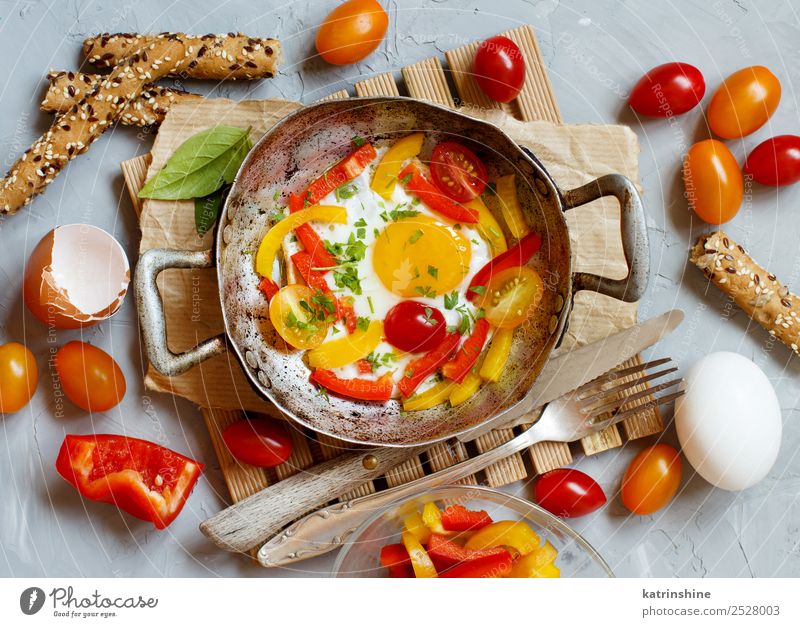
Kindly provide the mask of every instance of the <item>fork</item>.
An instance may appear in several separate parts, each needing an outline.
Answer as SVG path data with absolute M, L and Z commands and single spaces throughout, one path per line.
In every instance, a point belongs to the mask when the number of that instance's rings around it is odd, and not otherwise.
M 511 440 L 482 454 L 416 480 L 375 494 L 328 506 L 309 513 L 267 541 L 258 552 L 257 559 L 264 567 L 277 567 L 325 554 L 342 545 L 361 523 L 376 511 L 397 500 L 434 487 L 460 480 L 530 446 L 544 441 L 573 442 L 642 412 L 672 401 L 684 393 L 680 390 L 658 397 L 652 395 L 676 387 L 683 379 L 678 378 L 657 384 L 640 391 L 634 391 L 635 387 L 661 379 L 678 370 L 672 366 L 648 374 L 648 369 L 667 365 L 672 359 L 664 358 L 618 370 L 613 370 L 579 387 L 572 393 L 549 403 L 538 420 L 533 425 Z

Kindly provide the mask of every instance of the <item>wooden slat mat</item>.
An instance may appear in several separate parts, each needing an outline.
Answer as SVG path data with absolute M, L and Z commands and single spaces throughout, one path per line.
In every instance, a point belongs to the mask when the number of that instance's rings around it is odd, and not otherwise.
M 446 52 L 447 68 L 435 57 L 403 68 L 400 86 L 389 72 L 355 84 L 355 95 L 407 95 L 452 107 L 460 106 L 504 113 L 522 122 L 531 123 L 537 120 L 561 123 L 561 117 L 532 28 L 524 26 L 504 33 L 519 45 L 527 62 L 525 85 L 518 98 L 508 105 L 500 105 L 488 100 L 478 87 L 471 73 L 472 60 L 477 43 Z M 277 468 L 267 471 L 239 463 L 231 457 L 219 434 L 225 426 L 244 416 L 246 412 L 236 409 L 214 409 L 203 408 L 202 412 L 233 501 L 237 501 L 299 471 L 353 449 L 352 445 L 296 427 L 292 431 L 295 448 L 291 459 Z M 377 480 L 364 484 L 343 498 L 365 495 L 388 486 L 398 485 L 446 467 L 509 440 L 525 426 L 521 425 L 512 429 L 497 430 L 467 445 L 454 440 L 436 445 L 425 454 L 410 461 Z M 573 450 L 569 445 L 547 442 L 507 458 L 475 476 L 467 478 L 464 483 L 484 483 L 497 487 L 571 463 Z M 627 305 L 611 306 L 593 297 L 577 299 L 570 332 L 564 341 L 564 348 L 596 339 L 632 323 L 635 318 L 635 308 Z M 583 453 L 592 455 L 621 445 L 624 439 L 635 439 L 656 433 L 664 428 L 660 414 L 655 408 L 623 423 L 621 432 L 616 426 L 579 443 Z M 123 174 L 136 211 L 142 211 L 136 194 L 145 181 L 150 163 L 150 156 L 146 155 L 122 163 Z M 571 234 L 580 247 L 581 237 L 596 222 L 596 216 L 581 217 L 577 214 L 570 225 Z M 594 306 L 606 312 L 601 321 L 594 321 L 587 312 Z M 619 267 L 619 260 L 608 259 L 597 260 L 599 267 Z M 607 228 L 618 233 L 618 207 Z M 349 97 L 349 93 L 343 90 L 327 96 L 324 100 Z M 621 254 L 616 245 L 607 246 L 609 256 Z M 452 94 L 448 86 L 448 74 L 458 93 Z M 622 366 L 640 363 L 637 357 Z M 169 389 L 163 383 L 159 389 Z

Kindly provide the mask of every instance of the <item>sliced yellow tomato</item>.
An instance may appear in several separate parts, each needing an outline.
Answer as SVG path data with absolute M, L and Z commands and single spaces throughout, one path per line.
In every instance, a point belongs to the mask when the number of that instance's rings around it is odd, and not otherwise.
M 479 371 L 480 377 L 487 381 L 491 381 L 495 382 L 499 380 L 509 356 L 513 339 L 513 329 L 501 329 L 496 330 L 492 337 L 491 343 L 483 363 Z
M 534 269 L 526 266 L 515 266 L 501 271 L 493 275 L 488 284 L 480 301 L 479 306 L 484 309 L 486 320 L 495 328 L 513 329 L 522 324 L 534 314 L 544 294 L 544 286 L 540 276 Z
M 433 578 L 438 576 L 433 562 L 427 552 L 418 539 L 414 535 L 407 531 L 403 531 L 401 535 L 402 541 L 409 555 L 414 572 L 416 578 Z
M 510 577 L 517 578 L 542 577 L 546 575 L 539 574 L 542 568 L 548 565 L 552 565 L 558 555 L 557 551 L 549 541 L 546 541 L 544 545 L 517 560 L 511 570 Z
M 308 222 L 315 221 L 342 224 L 347 223 L 347 213 L 345 208 L 336 206 L 316 205 L 289 215 L 272 226 L 263 239 L 259 247 L 256 258 L 256 271 L 262 276 L 271 277 L 273 269 L 275 258 L 285 236 L 299 226 Z
M 425 544 L 428 542 L 431 532 L 424 522 L 422 516 L 419 512 L 415 512 L 404 519 L 404 524 L 405 530 L 414 535 L 420 543 Z
M 520 521 L 513 521 L 507 520 L 493 523 L 477 531 L 465 545 L 466 549 L 475 550 L 491 548 L 498 546 L 510 546 L 523 555 L 527 555 L 540 547 L 540 538 L 530 527 L 527 523 Z
M 336 309 L 331 297 L 318 290 L 313 290 L 305 285 L 294 284 L 283 287 L 271 300 L 269 307 L 270 319 L 275 329 L 282 338 L 293 347 L 306 350 L 315 348 L 323 342 L 332 323 Z
M 344 336 L 339 339 L 328 342 L 308 352 L 309 366 L 313 369 L 331 369 L 343 367 L 364 358 L 376 348 L 382 340 L 383 334 L 383 321 L 373 320 L 366 330 L 357 329 L 354 333 Z
M 465 206 L 476 211 L 479 217 L 476 227 L 483 238 L 489 243 L 493 256 L 495 256 L 507 250 L 507 243 L 501 227 L 490 210 L 479 196 L 464 204 Z
M 464 402 L 473 396 L 479 389 L 483 383 L 483 379 L 471 371 L 466 377 L 461 384 L 455 384 L 450 393 L 449 399 L 452 406 L 458 405 Z
M 526 235 L 530 230 L 528 226 L 518 200 L 516 189 L 515 174 L 511 174 L 497 178 L 496 185 L 496 192 L 499 203 L 501 213 L 511 234 L 516 238 L 520 239 Z
M 374 173 L 370 186 L 373 191 L 385 199 L 390 199 L 394 191 L 399 173 L 405 161 L 417 156 L 421 150 L 425 134 L 420 132 L 411 134 L 396 141 L 382 157 Z
M 422 393 L 413 396 L 404 401 L 403 407 L 405 411 L 410 411 L 428 409 L 444 402 L 448 400 L 454 385 L 452 381 L 441 381 Z

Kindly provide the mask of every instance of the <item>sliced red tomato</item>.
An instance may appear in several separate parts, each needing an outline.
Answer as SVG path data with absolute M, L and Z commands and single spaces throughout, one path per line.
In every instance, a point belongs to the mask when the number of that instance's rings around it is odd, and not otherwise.
M 606 502 L 606 497 L 602 489 L 596 481 L 584 473 L 575 469 L 563 468 L 545 473 L 537 480 L 534 491 L 536 503 L 557 516 L 566 517 L 578 517 L 586 515 L 602 507 Z
M 446 334 L 446 322 L 443 313 L 438 309 L 417 301 L 403 300 L 390 309 L 384 320 L 384 330 L 387 341 L 398 349 L 408 352 L 426 352 L 434 349 L 441 343 Z
M 789 185 L 800 181 L 800 137 L 793 135 L 781 135 L 767 140 L 758 145 L 748 156 L 743 168 L 744 173 L 763 185 L 778 186 Z
M 523 55 L 518 46 L 510 39 L 502 35 L 498 35 L 481 42 L 476 53 L 474 63 L 474 71 L 475 77 L 480 87 L 489 98 L 498 102 L 509 102 L 518 96 L 525 79 L 525 63 Z
M 263 277 L 260 281 L 258 285 L 258 289 L 264 294 L 268 302 L 279 292 L 280 288 L 273 280 L 267 277 Z
M 481 318 L 475 324 L 472 332 L 458 351 L 454 359 L 446 363 L 442 367 L 442 372 L 444 376 L 458 383 L 462 383 L 477 361 L 479 357 L 487 338 L 490 324 L 485 318 Z
M 494 522 L 487 512 L 483 510 L 470 510 L 463 506 L 457 504 L 447 507 L 441 514 L 441 522 L 444 529 L 448 531 L 470 531 L 479 529 Z
M 448 333 L 438 347 L 419 358 L 412 361 L 407 365 L 403 377 L 397 385 L 404 397 L 409 397 L 420 384 L 429 376 L 436 372 L 443 364 L 447 362 L 458 347 L 461 336 L 457 333 Z
M 269 419 L 242 419 L 231 424 L 222 431 L 222 438 L 231 453 L 236 459 L 253 466 L 270 468 L 284 463 L 291 455 L 293 448 L 293 443 L 290 436 L 285 427 L 280 421 Z
M 439 573 L 439 577 L 448 578 L 496 578 L 508 576 L 511 571 L 513 563 L 513 558 L 511 554 L 507 549 L 502 548 L 497 552 L 464 561 L 454 566 Z
M 85 497 L 91 500 L 113 504 L 131 515 L 154 524 L 157 529 L 164 529 L 178 516 L 201 473 L 203 464 L 152 442 L 118 435 L 67 435 L 61 447 L 56 463 L 56 470 Z
M 437 187 L 448 196 L 459 203 L 467 202 L 482 194 L 486 187 L 488 178 L 486 167 L 477 155 L 463 144 L 448 141 L 439 143 L 434 149 L 431 157 L 430 168 L 432 178 Z
M 687 112 L 696 106 L 704 96 L 706 88 L 704 77 L 699 69 L 687 63 L 671 62 L 656 67 L 647 72 L 636 84 L 630 93 L 629 104 L 634 111 L 641 115 L 657 117 L 669 117 Z
M 394 385 L 391 373 L 387 373 L 377 380 L 362 378 L 345 379 L 339 378 L 332 370 L 318 369 L 311 374 L 311 380 L 329 391 L 339 395 L 359 400 L 372 401 L 385 401 L 390 399 L 392 394 Z
M 541 235 L 534 233 L 529 233 L 516 244 L 491 260 L 476 273 L 471 281 L 468 289 L 467 296 L 470 300 L 475 301 L 482 297 L 490 280 L 494 274 L 511 267 L 524 266 L 540 248 L 542 243 Z
M 384 546 L 381 550 L 380 555 L 380 561 L 381 565 L 388 569 L 390 578 L 414 578 L 414 573 L 410 558 L 407 550 L 403 544 L 398 543 Z
M 413 194 L 431 210 L 455 222 L 470 223 L 477 223 L 479 218 L 478 212 L 454 201 L 445 195 L 432 183 L 426 179 L 414 163 L 410 163 L 399 173 L 399 180 L 406 190 Z
M 486 557 L 506 554 L 509 551 L 504 547 L 496 547 L 474 550 L 466 549 L 454 541 L 443 535 L 435 533 L 431 533 L 427 543 L 427 551 L 439 573 L 462 563 Z

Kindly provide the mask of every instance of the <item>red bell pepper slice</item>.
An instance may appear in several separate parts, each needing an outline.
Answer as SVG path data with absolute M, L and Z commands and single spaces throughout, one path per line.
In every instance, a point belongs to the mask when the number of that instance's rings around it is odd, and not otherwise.
M 476 273 L 470 283 L 467 293 L 467 298 L 473 301 L 479 298 L 482 294 L 483 290 L 473 288 L 485 288 L 491 279 L 493 274 L 498 273 L 508 268 L 525 265 L 541 247 L 542 241 L 541 236 L 537 233 L 529 233 L 516 244 L 491 260 Z
M 414 578 L 414 571 L 407 551 L 404 544 L 392 544 L 382 547 L 380 554 L 380 561 L 381 565 L 388 569 L 390 578 Z
M 501 546 L 478 550 L 472 550 L 466 549 L 445 536 L 433 532 L 428 540 L 427 551 L 433 561 L 436 568 L 437 572 L 442 572 L 459 564 L 470 561 L 490 556 L 501 555 L 508 553 L 507 549 Z
M 278 285 L 271 279 L 267 277 L 263 277 L 260 281 L 258 285 L 258 289 L 264 294 L 268 302 L 277 294 L 280 289 Z
M 329 169 L 321 176 L 309 185 L 305 193 L 300 196 L 303 205 L 308 206 L 317 204 L 327 195 L 339 187 L 352 180 L 363 172 L 366 167 L 376 158 L 377 154 L 371 143 L 366 143 L 345 157 Z
M 444 363 L 448 361 L 457 348 L 461 337 L 458 333 L 450 333 L 445 336 L 439 346 L 421 357 L 410 362 L 407 366 L 403 377 L 397 385 L 404 397 L 409 397 L 420 384 L 424 380 L 439 369 Z
M 153 523 L 157 529 L 164 529 L 178 516 L 201 473 L 203 464 L 154 443 L 118 435 L 66 435 L 56 462 L 56 470 L 85 497 L 91 500 L 113 504 L 135 517 Z
M 470 223 L 477 223 L 479 219 L 478 212 L 474 210 L 461 205 L 442 193 L 434 184 L 427 180 L 414 163 L 410 163 L 399 173 L 399 179 L 404 188 L 413 194 L 431 210 L 457 222 Z
M 454 359 L 446 363 L 442 367 L 442 372 L 444 376 L 461 384 L 477 361 L 479 357 L 487 338 L 490 325 L 485 318 L 482 318 L 475 323 L 472 333 L 463 344 L 457 353 Z
M 314 270 L 314 263 L 310 254 L 305 251 L 299 251 L 291 256 L 292 261 L 308 286 L 314 289 L 327 293 L 331 291 L 326 281 L 321 272 Z
M 490 578 L 507 576 L 511 571 L 513 562 L 513 558 L 510 552 L 503 548 L 499 547 L 501 550 L 495 554 L 487 555 L 464 561 L 450 568 L 439 572 L 439 577 L 448 578 Z
M 476 511 L 467 509 L 463 506 L 457 504 L 447 507 L 441 514 L 441 520 L 443 528 L 448 531 L 470 531 L 479 529 L 494 522 L 487 512 L 483 510 Z
M 354 310 L 352 297 L 345 296 L 337 299 L 337 314 L 338 318 L 344 321 L 347 331 L 351 334 L 355 332 L 357 327 L 357 317 Z
M 392 374 L 388 372 L 377 380 L 361 378 L 343 379 L 338 377 L 332 370 L 318 369 L 311 374 L 311 380 L 331 392 L 354 399 L 369 401 L 386 401 L 390 399 L 393 391 L 394 384 Z
M 311 257 L 313 261 L 313 267 L 320 268 L 329 268 L 338 264 L 336 259 L 325 247 L 324 243 L 313 227 L 308 222 L 299 226 L 295 229 L 295 233 L 306 251 Z M 289 205 L 291 214 L 303 209 L 305 205 L 298 194 L 290 194 L 290 200 Z

